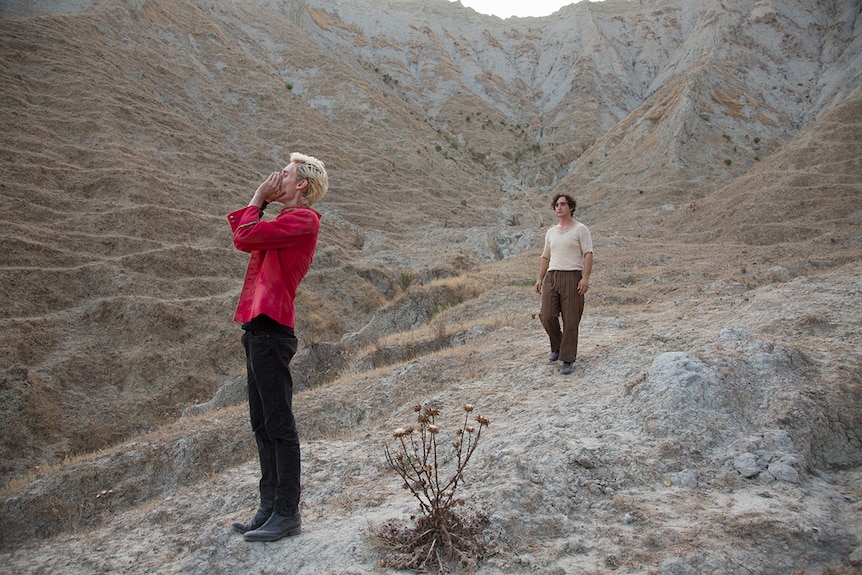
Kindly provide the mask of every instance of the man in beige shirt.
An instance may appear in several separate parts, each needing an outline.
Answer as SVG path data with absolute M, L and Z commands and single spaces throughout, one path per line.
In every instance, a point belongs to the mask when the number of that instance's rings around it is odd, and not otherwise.
M 560 372 L 565 375 L 572 373 L 577 353 L 579 324 L 584 308 L 585 294 L 588 290 L 593 261 L 593 250 L 591 237 L 588 227 L 573 218 L 576 201 L 568 194 L 556 194 L 551 204 L 559 220 L 558 224 L 547 231 L 535 290 L 542 296 L 540 318 L 543 326 L 549 337 L 551 350 L 549 362 L 562 361 Z

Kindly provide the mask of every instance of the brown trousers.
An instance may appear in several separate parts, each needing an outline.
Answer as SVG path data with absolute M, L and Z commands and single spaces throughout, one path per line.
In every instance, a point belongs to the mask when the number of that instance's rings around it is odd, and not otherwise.
M 585 300 L 584 296 L 578 293 L 577 286 L 582 277 L 582 271 L 564 271 L 555 270 L 547 272 L 543 281 L 540 318 L 542 324 L 549 337 L 551 350 L 560 352 L 559 359 L 564 362 L 574 362 L 577 356 L 578 340 L 578 329 L 584 307 Z M 561 330 L 560 317 L 562 318 L 562 328 Z

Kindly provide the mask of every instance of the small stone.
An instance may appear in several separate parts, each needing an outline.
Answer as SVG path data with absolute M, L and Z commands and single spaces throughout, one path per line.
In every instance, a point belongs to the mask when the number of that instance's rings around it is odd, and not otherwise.
M 798 472 L 791 466 L 782 462 L 777 462 L 769 465 L 768 470 L 770 474 L 780 481 L 796 484 L 799 480 Z
M 733 464 L 735 469 L 745 478 L 750 478 L 758 475 L 762 471 L 764 470 L 764 466 L 758 462 L 757 456 L 749 452 L 747 452 L 742 454 L 735 459 Z
M 684 470 L 676 474 L 676 478 L 674 482 L 677 485 L 689 489 L 696 489 L 698 484 L 697 474 L 691 470 Z
M 592 461 L 587 455 L 582 455 L 578 458 L 577 462 L 580 466 L 586 469 L 591 469 L 595 467 Z

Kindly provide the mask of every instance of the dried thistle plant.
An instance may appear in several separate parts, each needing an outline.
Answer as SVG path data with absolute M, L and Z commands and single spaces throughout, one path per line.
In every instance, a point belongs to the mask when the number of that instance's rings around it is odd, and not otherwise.
M 387 463 L 403 480 L 402 487 L 410 491 L 420 504 L 421 513 L 412 528 L 388 522 L 373 529 L 373 535 L 391 550 L 380 562 L 381 566 L 425 572 L 433 570 L 440 574 L 448 572 L 452 563 L 471 573 L 489 550 L 481 528 L 489 522 L 487 516 L 481 511 L 457 514 L 454 508 L 466 506 L 466 501 L 455 494 L 463 479 L 464 471 L 479 442 L 483 429 L 489 425 L 489 420 L 481 415 L 473 416 L 474 406 L 470 404 L 463 405 L 464 419 L 454 435 L 446 438 L 437 421 L 440 411 L 435 407 L 424 407 L 417 404 L 413 409 L 417 416 L 417 424 L 398 429 L 393 432 L 396 448 L 384 445 Z M 451 454 L 451 458 L 445 459 L 443 454 Z

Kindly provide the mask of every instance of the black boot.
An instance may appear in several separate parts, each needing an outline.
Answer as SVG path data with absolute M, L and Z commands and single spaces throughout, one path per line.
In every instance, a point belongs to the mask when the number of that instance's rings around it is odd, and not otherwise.
M 259 508 L 253 518 L 248 523 L 238 522 L 233 522 L 232 527 L 237 533 L 245 533 L 257 529 L 265 524 L 272 514 L 273 513 L 272 509 Z
M 271 515 L 264 525 L 257 529 L 246 532 L 244 536 L 246 541 L 254 541 L 269 542 L 276 541 L 284 537 L 298 535 L 301 531 L 301 521 L 300 514 L 298 511 L 290 515 L 281 515 L 276 512 Z

